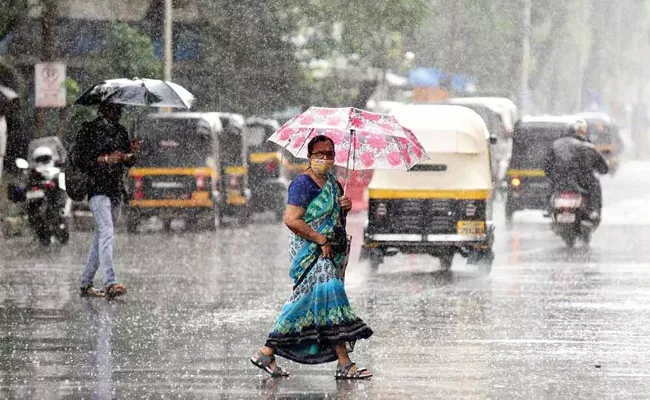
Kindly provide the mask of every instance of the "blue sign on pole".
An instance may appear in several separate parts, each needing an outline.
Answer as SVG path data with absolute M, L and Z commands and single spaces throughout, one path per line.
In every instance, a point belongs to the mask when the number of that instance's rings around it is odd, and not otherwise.
M 419 87 L 439 87 L 441 75 L 439 71 L 434 68 L 425 68 L 421 67 L 419 68 L 415 68 L 409 71 L 408 77 L 408 81 L 411 85 Z

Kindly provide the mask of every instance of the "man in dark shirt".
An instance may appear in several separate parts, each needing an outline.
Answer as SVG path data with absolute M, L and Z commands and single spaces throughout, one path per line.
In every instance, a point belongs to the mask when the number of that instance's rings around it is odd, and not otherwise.
M 98 118 L 84 124 L 77 136 L 77 149 L 79 167 L 88 174 L 88 184 L 87 188 L 89 204 L 95 220 L 95 232 L 94 239 L 81 281 L 81 295 L 100 297 L 107 296 L 112 298 L 126 293 L 126 287 L 116 281 L 113 261 L 114 229 L 118 216 L 120 203 L 124 194 L 123 179 L 125 168 L 133 165 L 135 161 L 127 131 L 119 122 L 122 112 L 122 106 L 118 104 L 103 103 L 99 105 Z M 105 291 L 93 288 L 93 281 L 98 267 L 102 267 Z
M 587 139 L 586 135 L 587 123 L 581 120 L 569 129 L 568 135 L 554 141 L 544 163 L 545 174 L 549 177 L 554 191 L 563 190 L 575 190 L 589 196 L 588 210 L 589 218 L 597 225 L 600 221 L 600 215 L 602 207 L 602 191 L 599 180 L 593 172 L 604 174 L 608 172 L 608 165 L 604 158 Z

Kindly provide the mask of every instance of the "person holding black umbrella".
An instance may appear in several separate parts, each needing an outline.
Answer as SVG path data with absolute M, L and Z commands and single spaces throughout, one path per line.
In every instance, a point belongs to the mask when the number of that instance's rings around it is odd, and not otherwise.
M 130 143 L 126 128 L 119 124 L 123 108 L 121 104 L 102 102 L 99 106 L 97 119 L 85 123 L 77 135 L 76 146 L 77 161 L 80 169 L 86 173 L 88 178 L 87 191 L 90 208 L 95 221 L 95 231 L 93 243 L 82 275 L 80 292 L 82 296 L 105 297 L 112 298 L 126 293 L 126 287 L 117 281 L 113 260 L 115 224 L 118 218 L 119 208 L 124 193 L 123 180 L 125 169 L 135 164 L 134 152 L 138 147 L 136 143 Z M 96 272 L 100 266 L 104 277 L 104 290 L 94 289 L 93 282 Z
M 153 79 L 130 79 L 121 78 L 107 80 L 90 88 L 76 100 L 75 104 L 86 106 L 99 106 L 98 117 L 94 120 L 84 124 L 77 137 L 75 151 L 79 156 L 78 167 L 88 174 L 87 194 L 96 225 L 94 241 L 81 280 L 81 296 L 112 297 L 126 294 L 126 286 L 117 282 L 113 263 L 114 229 L 124 191 L 122 178 L 126 168 L 131 167 L 135 162 L 134 152 L 139 148 L 139 142 L 135 141 L 130 143 L 126 129 L 119 122 L 124 105 L 189 109 L 194 101 L 194 96 L 183 87 L 172 82 Z M 105 291 L 93 288 L 93 281 L 96 271 L 100 266 L 104 275 Z

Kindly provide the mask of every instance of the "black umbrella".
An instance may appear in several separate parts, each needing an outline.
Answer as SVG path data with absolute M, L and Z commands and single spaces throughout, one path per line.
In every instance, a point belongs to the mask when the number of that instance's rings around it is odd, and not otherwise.
M 97 105 L 103 102 L 141 106 L 180 108 L 189 109 L 194 101 L 194 97 L 191 93 L 181 86 L 172 82 L 153 79 L 136 79 L 117 79 L 107 80 L 101 84 L 95 85 L 84 93 L 76 100 L 75 104 L 88 106 Z

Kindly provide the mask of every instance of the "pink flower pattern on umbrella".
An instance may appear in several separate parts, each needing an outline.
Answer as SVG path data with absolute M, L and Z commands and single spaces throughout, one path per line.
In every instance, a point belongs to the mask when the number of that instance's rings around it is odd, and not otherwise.
M 375 161 L 372 153 L 368 152 L 364 153 L 363 153 L 361 157 L 361 160 L 364 165 L 369 168 L 370 167 L 374 164 Z
M 416 164 L 429 159 L 413 132 L 403 126 L 391 115 L 375 113 L 354 108 L 330 108 L 312 107 L 306 111 L 290 120 L 271 136 L 269 140 L 288 150 L 296 157 L 307 158 L 307 141 L 318 135 L 326 135 L 334 141 L 336 154 L 335 164 L 353 170 L 382 169 L 400 169 L 407 170 Z

